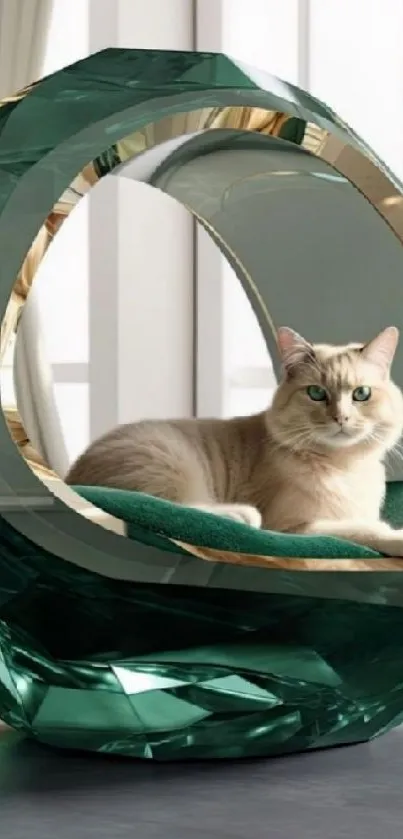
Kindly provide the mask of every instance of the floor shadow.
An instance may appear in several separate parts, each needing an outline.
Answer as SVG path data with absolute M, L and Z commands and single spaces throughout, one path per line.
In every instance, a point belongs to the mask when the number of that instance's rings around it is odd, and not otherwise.
M 379 759 L 374 750 L 374 744 L 364 744 L 283 757 L 235 760 L 195 761 L 168 763 L 160 763 L 106 755 L 55 749 L 27 740 L 15 732 L 7 731 L 0 734 L 0 795 L 28 793 L 34 795 L 80 791 L 79 793 L 128 787 L 139 794 L 150 787 L 168 787 L 172 795 L 192 794 L 201 784 L 204 789 L 218 785 L 248 788 L 250 784 L 269 784 L 272 791 L 277 785 L 304 777 L 313 780 L 319 777 L 336 780 L 346 776 L 346 769 L 354 775 L 369 771 L 374 759 L 379 769 Z

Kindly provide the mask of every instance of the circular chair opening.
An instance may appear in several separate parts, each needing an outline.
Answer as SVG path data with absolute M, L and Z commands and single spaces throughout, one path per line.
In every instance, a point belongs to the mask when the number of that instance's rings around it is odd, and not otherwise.
M 226 257 L 231 283 L 237 277 L 252 306 L 276 366 L 275 324 L 290 323 L 319 342 L 331 334 L 336 342 L 348 341 L 356 325 L 356 315 L 367 300 L 366 329 L 373 333 L 379 324 L 379 305 L 386 300 L 387 318 L 394 316 L 394 297 L 400 274 L 402 256 L 400 242 L 362 193 L 331 165 L 294 141 L 302 137 L 299 124 L 290 138 L 243 129 L 221 127 L 223 112 L 207 119 L 198 110 L 177 122 L 176 117 L 124 138 L 118 150 L 109 151 L 83 170 L 56 204 L 30 250 L 22 268 L 27 291 L 31 288 L 35 268 L 49 257 L 48 245 L 64 235 L 61 228 L 82 197 L 87 201 L 91 188 L 97 192 L 117 177 L 128 187 L 131 181 L 151 186 L 184 206 Z M 35 329 L 35 318 L 28 316 L 32 299 L 25 312 L 19 312 L 15 359 L 15 378 L 22 423 L 21 437 L 31 443 L 23 449 L 46 486 L 77 511 L 121 535 L 127 534 L 127 521 L 120 516 L 130 514 L 130 525 L 135 525 L 139 499 L 129 496 L 126 500 L 113 494 L 103 498 L 99 482 L 94 481 L 95 492 L 87 486 L 76 492 L 61 483 L 69 466 L 56 410 L 50 372 Z M 161 526 L 161 509 L 155 506 L 150 525 L 159 533 Z M 101 405 L 97 434 L 110 430 Z M 266 112 L 260 112 L 260 120 L 276 132 L 278 125 Z M 389 271 L 381 289 L 377 281 L 385 263 Z M 221 546 L 204 542 L 192 545 L 194 550 Z M 189 131 L 204 120 L 212 122 L 212 127 Z M 136 200 L 134 193 L 129 215 L 135 220 Z M 304 304 L 297 313 L 297 300 L 303 288 Z M 242 348 L 242 322 L 235 330 Z M 145 361 L 133 358 L 133 370 Z M 169 538 L 171 522 L 161 532 Z M 180 128 L 187 133 L 168 137 Z M 179 528 L 176 541 L 185 541 Z M 259 542 L 252 552 L 261 553 Z M 144 418 L 127 416 L 127 421 Z M 136 205 L 142 206 L 139 192 Z M 133 272 L 137 269 L 134 253 Z M 133 292 L 132 305 L 137 305 Z

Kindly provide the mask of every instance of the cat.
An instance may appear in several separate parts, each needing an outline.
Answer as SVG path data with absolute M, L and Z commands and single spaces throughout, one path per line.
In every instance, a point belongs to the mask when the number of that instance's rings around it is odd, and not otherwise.
M 367 344 L 332 345 L 311 343 L 289 327 L 281 327 L 277 333 L 277 343 L 282 365 L 282 375 L 270 407 L 257 415 L 227 419 L 193 419 L 140 422 L 119 426 L 91 444 L 72 466 L 66 478 L 68 485 L 99 485 L 139 491 L 191 507 L 236 519 L 252 526 L 284 532 L 333 535 L 368 547 L 390 556 L 403 557 L 403 530 L 394 530 L 380 518 L 385 492 L 385 456 L 397 446 L 403 430 L 403 394 L 391 378 L 391 368 L 399 338 L 397 327 L 387 327 Z

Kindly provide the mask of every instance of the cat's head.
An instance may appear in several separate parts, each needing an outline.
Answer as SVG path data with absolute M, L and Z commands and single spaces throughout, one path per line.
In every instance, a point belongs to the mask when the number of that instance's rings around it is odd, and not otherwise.
M 350 344 L 345 346 L 313 345 L 291 329 L 284 327 L 278 330 L 278 346 L 283 368 L 283 376 L 275 395 L 271 412 L 274 434 L 280 442 L 296 451 L 312 450 L 353 451 L 359 449 L 387 451 L 395 446 L 403 431 L 403 394 L 389 377 L 400 333 L 395 327 L 388 327 L 367 344 Z

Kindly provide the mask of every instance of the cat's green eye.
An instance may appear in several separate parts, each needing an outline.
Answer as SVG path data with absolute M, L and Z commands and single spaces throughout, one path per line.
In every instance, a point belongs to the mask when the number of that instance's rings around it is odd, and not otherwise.
M 319 386 L 311 385 L 306 388 L 306 392 L 310 399 L 317 402 L 326 401 L 327 397 L 327 394 L 325 389 Z
M 359 386 L 353 391 L 352 396 L 353 401 L 360 402 L 368 401 L 371 396 L 371 388 L 368 386 Z

